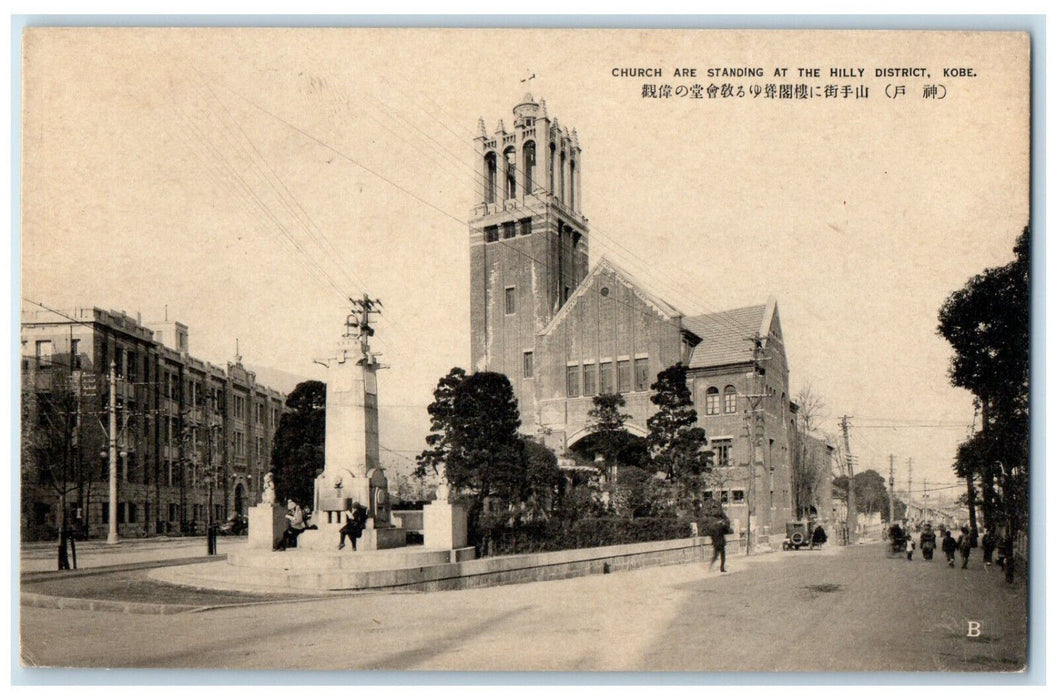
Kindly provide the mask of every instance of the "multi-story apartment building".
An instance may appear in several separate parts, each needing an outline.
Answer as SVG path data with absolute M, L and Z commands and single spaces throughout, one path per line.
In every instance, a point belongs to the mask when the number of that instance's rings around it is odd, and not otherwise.
M 147 324 L 122 312 L 82 307 L 71 311 L 26 310 L 22 316 L 22 526 L 24 538 L 51 536 L 60 521 L 60 503 L 65 500 L 68 519 L 90 537 L 106 535 L 109 525 L 109 479 L 110 367 L 114 371 L 118 486 L 117 524 L 120 537 L 201 532 L 209 521 L 220 522 L 256 503 L 270 462 L 272 440 L 284 407 L 285 395 L 259 384 L 238 358 L 223 367 L 190 356 L 188 326 L 175 321 Z

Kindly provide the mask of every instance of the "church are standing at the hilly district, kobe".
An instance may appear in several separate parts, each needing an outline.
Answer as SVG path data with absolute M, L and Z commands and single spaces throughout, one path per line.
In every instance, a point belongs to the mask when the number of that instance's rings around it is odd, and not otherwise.
M 587 415 L 596 394 L 619 392 L 626 397 L 629 432 L 645 437 L 647 417 L 653 412 L 649 389 L 659 372 L 680 361 L 689 367 L 688 378 L 698 417 L 716 457 L 718 482 L 715 494 L 736 524 L 745 525 L 752 471 L 755 479 L 754 531 L 784 533 L 784 523 L 792 519 L 791 471 L 797 406 L 790 401 L 787 364 L 776 301 L 691 318 L 645 289 L 626 272 L 604 258 L 588 267 L 589 225 L 581 210 L 582 152 L 577 133 L 548 115 L 545 101 L 526 96 L 513 110 L 512 131 L 500 121 L 494 134 L 487 134 L 483 119 L 479 121 L 476 203 L 470 217 L 471 339 L 472 371 L 498 371 L 510 377 L 520 406 L 523 433 L 538 436 L 560 455 L 587 435 Z M 749 433 L 756 433 L 755 470 L 750 470 Z

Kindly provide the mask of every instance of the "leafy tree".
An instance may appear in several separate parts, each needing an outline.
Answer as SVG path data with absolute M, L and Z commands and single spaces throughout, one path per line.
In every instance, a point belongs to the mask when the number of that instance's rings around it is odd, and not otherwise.
M 854 487 L 857 512 L 865 514 L 880 512 L 884 521 L 888 519 L 888 493 L 883 476 L 873 469 L 869 469 L 854 475 Z M 848 494 L 848 478 L 845 474 L 833 479 L 833 492 L 835 497 L 847 503 Z
M 625 427 L 625 422 L 631 418 L 630 414 L 622 413 L 621 409 L 626 405 L 626 399 L 622 394 L 597 394 L 593 399 L 593 406 L 587 415 L 587 428 L 594 436 L 594 448 L 603 458 L 606 471 L 610 470 L 617 462 L 620 455 L 627 447 L 631 436 Z
M 821 412 L 825 407 L 824 400 L 807 384 L 798 392 L 795 401 L 798 407 L 791 479 L 795 510 L 799 517 L 808 511 L 820 489 L 831 477 L 831 466 L 820 448 L 820 441 L 812 434 L 817 430 Z
M 451 447 L 450 442 L 453 427 L 454 411 L 453 403 L 455 391 L 466 379 L 466 372 L 462 368 L 453 367 L 446 376 L 440 379 L 434 393 L 434 401 L 427 407 L 431 420 L 431 429 L 425 440 L 429 447 L 417 456 L 417 467 L 414 474 L 421 479 L 431 472 L 439 475 L 448 458 Z
M 657 380 L 651 387 L 653 394 L 650 399 L 658 408 L 657 412 L 647 420 L 649 452 L 655 467 L 664 472 L 667 478 L 679 485 L 681 496 L 691 498 L 694 504 L 700 505 L 703 477 L 710 471 L 712 452 L 706 449 L 707 436 L 704 429 L 696 425 L 697 415 L 693 405 L 691 393 L 686 383 L 687 366 L 678 363 L 659 373 Z
M 556 498 L 560 497 L 564 483 L 564 478 L 558 466 L 557 456 L 547 447 L 529 438 L 522 437 L 522 460 L 524 467 L 524 481 L 520 497 L 522 502 L 528 505 L 530 512 L 534 515 L 539 515 L 553 507 Z
M 1030 360 L 1030 227 L 1025 227 L 1014 247 L 1014 260 L 1004 266 L 988 269 L 970 279 L 963 288 L 952 293 L 940 310 L 938 331 L 954 348 L 949 373 L 951 384 L 968 390 L 976 397 L 983 415 L 980 432 L 960 447 L 954 470 L 966 480 L 969 502 L 975 502 L 975 480 L 982 483 L 985 518 L 990 513 L 1005 526 L 1006 546 L 1010 546 L 1017 532 L 1026 526 L 1028 517 Z M 1012 580 L 1011 566 L 1006 568 L 1007 579 Z
M 314 495 L 314 479 L 324 468 L 325 417 L 326 405 L 326 386 L 323 382 L 312 380 L 299 383 L 287 398 L 286 405 L 289 410 L 282 415 L 273 440 L 272 459 L 272 471 L 277 494 L 282 499 L 292 499 L 301 504 L 311 503 Z

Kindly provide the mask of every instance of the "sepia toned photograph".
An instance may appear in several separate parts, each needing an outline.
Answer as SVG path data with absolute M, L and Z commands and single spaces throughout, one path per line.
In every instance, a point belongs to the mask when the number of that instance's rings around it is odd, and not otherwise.
M 941 672 L 954 684 L 987 672 L 1021 683 L 1030 669 L 1033 519 L 1029 472 L 1042 458 L 1030 449 L 1032 36 L 1025 31 L 363 27 L 28 27 L 20 34 L 19 337 L 17 663 L 43 683 L 58 669 L 471 672 L 606 672 Z

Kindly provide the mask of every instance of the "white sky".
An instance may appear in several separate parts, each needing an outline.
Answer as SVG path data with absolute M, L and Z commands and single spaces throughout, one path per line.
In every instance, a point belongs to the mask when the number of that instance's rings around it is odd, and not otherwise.
M 840 414 L 852 415 L 852 449 L 864 467 L 887 473 L 888 454 L 896 454 L 898 487 L 905 488 L 907 458 L 914 458 L 914 482 L 953 483 L 949 465 L 972 417 L 970 397 L 946 381 L 949 347 L 935 332 L 938 308 L 949 293 L 988 266 L 1005 263 L 1028 214 L 1028 71 L 1026 38 L 1014 35 L 540 31 L 168 30 L 49 30 L 24 43 L 23 296 L 54 307 L 103 306 L 158 320 L 165 313 L 190 325 L 192 354 L 219 363 L 232 359 L 236 336 L 246 364 L 323 379 L 312 359 L 328 353 L 347 311 L 342 297 L 367 291 L 385 304 L 375 343 L 391 366 L 380 378 L 383 446 L 412 458 L 429 426 L 425 410 L 438 376 L 468 363 L 468 212 L 473 203 L 473 138 L 480 115 L 491 132 L 529 86 L 561 123 L 577 129 L 583 151 L 583 209 L 590 222 L 592 264 L 604 253 L 686 313 L 705 313 L 778 298 L 794 393 L 807 382 L 826 400 L 825 430 L 835 432 Z M 797 83 L 796 66 L 823 68 L 811 85 L 865 83 L 870 100 L 642 100 L 641 83 L 692 84 L 670 76 L 675 66 L 697 67 L 702 86 L 709 66 L 760 66 L 767 77 L 729 80 L 734 84 Z M 933 80 L 873 78 L 874 67 L 927 66 Z M 664 67 L 662 79 L 613 78 L 612 67 Z M 828 79 L 829 67 L 864 67 L 865 80 Z M 946 83 L 944 101 L 919 99 L 922 82 Z M 978 78 L 941 79 L 945 66 L 973 66 Z M 908 95 L 892 101 L 882 95 L 887 83 L 906 83 Z M 776 66 L 789 67 L 787 78 L 771 77 Z

